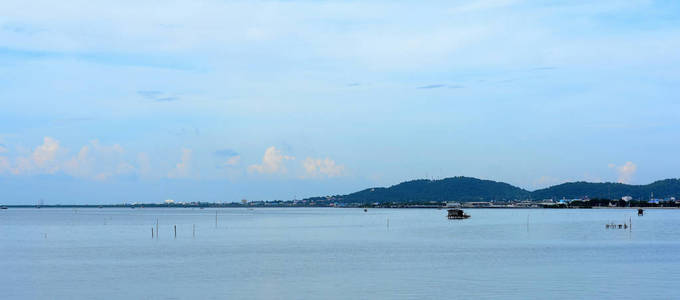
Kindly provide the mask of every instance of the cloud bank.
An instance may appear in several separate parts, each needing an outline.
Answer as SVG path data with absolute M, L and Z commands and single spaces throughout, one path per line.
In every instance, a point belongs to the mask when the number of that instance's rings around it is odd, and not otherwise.
M 309 157 L 302 163 L 304 168 L 306 177 L 335 177 L 340 176 L 344 174 L 345 168 L 343 165 L 339 165 L 333 160 L 329 158 L 322 159 Z
M 281 151 L 277 149 L 273 146 L 267 148 L 260 164 L 254 164 L 249 166 L 248 169 L 251 172 L 266 174 L 285 173 L 287 172 L 285 161 L 290 160 L 294 160 L 294 157 L 290 156 L 283 155 Z
M 0 156 L 0 173 L 8 173 L 19 176 L 25 176 L 62 173 L 73 177 L 97 180 L 104 180 L 115 176 L 133 174 L 137 169 L 125 160 L 125 150 L 119 144 L 106 145 L 101 144 L 97 139 L 84 146 L 73 156 L 68 156 L 69 150 L 61 146 L 57 139 L 50 137 L 44 137 L 42 144 L 36 147 L 29 153 L 17 156 L 13 160 L 5 156 Z

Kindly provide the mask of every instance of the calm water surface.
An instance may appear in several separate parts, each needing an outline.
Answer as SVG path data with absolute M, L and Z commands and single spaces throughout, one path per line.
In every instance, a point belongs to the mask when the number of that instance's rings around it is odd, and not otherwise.
M 680 299 L 680 210 L 648 210 L 642 218 L 629 209 L 560 210 L 538 209 L 471 209 L 469 220 L 447 220 L 445 210 L 415 209 L 369 209 L 366 213 L 359 209 L 308 208 L 206 209 L 16 209 L 0 210 L 0 299 L 355 299 L 538 298 L 571 299 L 593 298 L 622 299 Z M 606 230 L 604 223 L 622 223 L 632 217 L 632 230 Z M 150 238 L 157 219 L 161 235 L 156 239 Z M 177 238 L 173 232 L 174 224 L 177 228 Z

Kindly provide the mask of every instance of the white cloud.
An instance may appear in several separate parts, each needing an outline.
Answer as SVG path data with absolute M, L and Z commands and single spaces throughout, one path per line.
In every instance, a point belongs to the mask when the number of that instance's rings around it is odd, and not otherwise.
M 238 155 L 234 156 L 233 156 L 228 159 L 227 160 L 224 164 L 225 166 L 229 166 L 230 167 L 238 165 L 240 161 L 240 156 Z
M 21 156 L 16 158 L 16 163 L 15 167 L 11 169 L 12 173 L 17 174 L 44 173 L 52 174 L 58 171 L 60 167 L 57 160 L 57 155 L 63 152 L 60 146 L 59 141 L 50 137 L 44 137 L 43 144 L 36 147 L 30 156 Z
M 37 166 L 42 167 L 46 165 L 55 159 L 58 150 L 59 150 L 60 146 L 58 141 L 50 137 L 45 137 L 43 144 L 37 147 L 33 153 L 33 160 Z
M 285 165 L 285 160 L 294 160 L 295 158 L 291 156 L 282 155 L 281 151 L 272 146 L 272 147 L 267 148 L 263 157 L 261 164 L 254 164 L 249 166 L 248 169 L 251 172 L 264 173 L 269 174 L 280 173 L 284 173 L 287 171 Z
M 69 154 L 68 149 L 64 148 L 57 139 L 50 137 L 45 137 L 42 144 L 32 150 L 26 149 L 17 151 L 24 154 L 14 157 L 0 156 L 0 173 L 10 173 L 16 175 L 29 175 L 62 173 L 73 177 L 94 180 L 106 180 L 120 176 L 135 174 L 146 178 L 164 176 L 166 174 L 154 174 L 150 162 L 149 156 L 145 152 L 138 153 L 136 159 L 128 156 L 125 149 L 120 144 L 102 144 L 96 139 L 83 146 L 75 153 Z M 167 177 L 178 178 L 187 177 L 192 174 L 191 169 L 191 150 L 183 149 L 181 161 L 168 173 Z
M 98 180 L 105 180 L 117 175 L 131 174 L 135 171 L 134 167 L 125 161 L 124 152 L 123 147 L 118 144 L 114 144 L 109 146 L 103 145 L 97 140 L 93 140 L 89 144 L 82 147 L 79 151 L 77 155 L 66 161 L 62 164 L 64 173 L 76 177 L 93 179 Z
M 78 177 L 83 177 L 90 173 L 94 163 L 94 158 L 90 154 L 90 148 L 87 144 L 80 149 L 77 155 L 64 163 L 64 169 L 67 174 Z
M 168 173 L 168 178 L 186 178 L 191 175 L 192 157 L 192 150 L 188 149 L 182 149 L 182 154 L 180 162 L 176 164 L 175 168 Z
M 308 177 L 326 176 L 327 177 L 335 177 L 343 175 L 345 169 L 343 165 L 338 165 L 332 160 L 328 158 L 322 159 L 318 159 L 308 157 L 302 164 Z
M 616 180 L 620 183 L 625 183 L 627 184 L 631 182 L 633 176 L 636 172 L 637 170 L 637 166 L 633 162 L 627 161 L 624 165 L 620 166 L 617 166 L 613 164 L 609 164 L 610 169 L 611 168 L 616 168 L 616 170 L 618 174 L 618 180 Z

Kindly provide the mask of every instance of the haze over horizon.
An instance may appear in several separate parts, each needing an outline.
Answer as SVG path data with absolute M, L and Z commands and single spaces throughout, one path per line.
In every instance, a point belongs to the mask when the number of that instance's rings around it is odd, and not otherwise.
M 539 1 L 498 0 L 414 2 L 264 1 L 91 2 L 15 1 L 4 1 L 0 24 L 0 204 L 60 204 L 180 201 L 223 201 L 287 199 L 354 192 L 368 187 L 393 185 L 409 179 L 467 176 L 504 182 L 530 190 L 570 181 L 614 182 L 645 184 L 662 179 L 679 177 L 680 83 L 680 3 L 673 1 Z

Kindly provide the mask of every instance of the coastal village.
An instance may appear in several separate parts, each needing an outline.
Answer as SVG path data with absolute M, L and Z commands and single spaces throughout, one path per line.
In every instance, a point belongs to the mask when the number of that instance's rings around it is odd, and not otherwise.
M 663 199 L 652 198 L 651 200 L 636 200 L 629 196 L 626 196 L 616 200 L 596 198 L 594 199 L 585 198 L 581 199 L 564 199 L 556 200 L 552 199 L 536 200 L 485 201 L 461 202 L 455 201 L 420 203 L 386 203 L 354 204 L 363 207 L 386 208 L 612 208 L 635 207 L 680 207 L 680 201 L 674 197 Z M 332 203 L 331 206 L 344 204 Z

